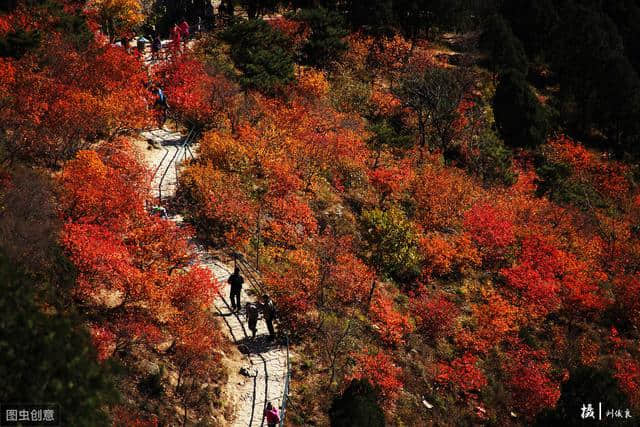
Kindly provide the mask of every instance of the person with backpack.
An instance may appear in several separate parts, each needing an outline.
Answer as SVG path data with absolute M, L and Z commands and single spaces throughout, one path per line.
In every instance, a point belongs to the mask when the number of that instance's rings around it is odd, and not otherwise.
M 238 267 L 235 267 L 233 274 L 229 277 L 228 282 L 231 285 L 230 290 L 230 296 L 232 308 L 232 311 L 240 310 L 241 308 L 240 296 L 244 279 L 240 274 L 240 271 Z
M 162 47 L 162 43 L 159 35 L 155 34 L 152 40 L 151 47 L 151 59 L 154 60 L 159 60 L 160 58 L 160 51 Z
M 160 111 L 159 127 L 163 127 L 166 121 L 167 117 L 167 112 L 169 107 L 166 94 L 163 91 L 159 86 L 155 88 L 156 101 L 155 99 L 154 107 Z
M 279 412 L 278 408 L 274 407 L 271 402 L 268 402 L 264 412 L 264 416 L 266 419 L 268 427 L 276 427 L 281 421 Z
M 266 293 L 262 298 L 263 303 L 262 304 L 262 309 L 265 322 L 266 322 L 269 333 L 269 339 L 272 340 L 275 338 L 275 333 L 273 323 L 276 317 L 276 308 L 274 303 Z
M 257 323 L 259 315 L 259 307 L 255 303 L 247 302 L 245 306 L 245 310 L 248 322 L 248 326 L 252 333 L 252 338 L 255 338 L 257 331 Z

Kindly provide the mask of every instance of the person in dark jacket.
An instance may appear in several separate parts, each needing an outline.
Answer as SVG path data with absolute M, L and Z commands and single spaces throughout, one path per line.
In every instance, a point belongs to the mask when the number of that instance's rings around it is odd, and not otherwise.
M 257 304 L 253 303 L 247 302 L 245 306 L 245 310 L 247 318 L 248 326 L 252 333 L 252 338 L 255 338 L 257 331 L 257 323 L 259 315 L 260 310 Z
M 152 40 L 151 49 L 151 59 L 154 60 L 159 60 L 160 58 L 160 52 L 162 47 L 162 43 L 159 35 L 157 34 L 156 33 Z
M 230 296 L 232 308 L 233 311 L 240 310 L 241 308 L 240 296 L 244 280 L 240 273 L 239 268 L 235 267 L 233 274 L 229 277 L 228 282 L 231 285 L 230 290 Z
M 275 305 L 269 296 L 265 294 L 262 298 L 262 309 L 265 322 L 266 322 L 269 333 L 269 339 L 275 339 L 275 333 L 273 324 L 273 320 L 275 320 L 276 316 L 276 309 Z

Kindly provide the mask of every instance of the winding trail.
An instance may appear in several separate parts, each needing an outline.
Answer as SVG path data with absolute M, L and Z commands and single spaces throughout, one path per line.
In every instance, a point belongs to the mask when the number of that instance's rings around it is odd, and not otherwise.
M 237 387 L 230 395 L 237 396 L 233 426 L 242 427 L 267 426 L 262 415 L 267 402 L 272 402 L 277 408 L 281 406 L 286 382 L 288 358 L 287 348 L 275 343 L 271 343 L 267 340 L 268 332 L 264 321 L 259 319 L 257 336 L 253 340 L 246 324 L 246 316 L 243 309 L 238 313 L 233 313 L 228 302 L 229 288 L 227 280 L 233 269 L 228 260 L 222 260 L 212 254 L 203 246 L 194 242 L 194 256 L 204 266 L 208 268 L 221 285 L 220 295 L 213 301 L 212 311 L 225 322 L 224 332 L 235 344 L 245 359 L 245 369 L 248 375 L 240 378 L 245 379 L 238 383 L 228 383 L 226 387 Z M 163 201 L 175 195 L 180 164 L 186 156 L 180 150 L 185 137 L 180 133 L 167 130 L 163 128 L 142 132 L 141 137 L 148 142 L 146 149 L 139 145 L 139 150 L 154 176 L 152 182 L 152 189 L 154 197 L 161 193 Z M 257 293 L 250 285 L 246 276 L 240 302 L 256 301 Z M 171 215 L 170 219 L 180 225 L 184 221 L 180 215 Z

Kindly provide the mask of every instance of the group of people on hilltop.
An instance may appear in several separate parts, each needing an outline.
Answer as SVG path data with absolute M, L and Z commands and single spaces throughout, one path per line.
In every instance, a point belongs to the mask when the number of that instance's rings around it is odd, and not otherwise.
M 274 303 L 266 293 L 261 299 L 261 303 L 247 302 L 245 305 L 245 310 L 248 326 L 252 333 L 252 338 L 255 338 L 257 330 L 257 323 L 260 313 L 262 313 L 269 332 L 269 339 L 272 340 L 276 337 L 273 323 L 276 318 L 276 308 Z M 240 298 L 242 287 L 244 280 L 238 267 L 235 267 L 233 274 L 229 277 L 228 282 L 230 285 L 230 296 L 232 311 L 238 311 L 242 308 Z
M 136 44 L 137 50 L 136 54 L 143 55 L 147 44 L 150 43 L 152 60 L 157 60 L 161 59 L 162 41 L 159 33 L 154 26 L 148 26 L 145 31 L 143 27 L 143 35 L 138 38 Z M 172 42 L 171 47 L 176 50 L 181 50 L 185 46 L 191 35 L 190 27 L 185 18 L 178 22 L 171 27 L 170 34 Z M 134 38 L 134 34 L 128 34 L 121 37 L 120 41 L 123 47 L 127 52 L 131 52 L 130 48 L 131 42 Z

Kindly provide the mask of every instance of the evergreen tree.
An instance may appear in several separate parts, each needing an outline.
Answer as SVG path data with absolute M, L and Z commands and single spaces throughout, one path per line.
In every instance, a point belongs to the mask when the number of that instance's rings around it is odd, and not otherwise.
M 512 69 L 516 70 L 525 75 L 528 73 L 528 60 L 521 42 L 513 33 L 508 23 L 500 15 L 493 15 L 487 22 L 486 28 L 482 37 L 482 45 L 490 52 L 492 65 L 494 70 L 500 72 Z
M 548 126 L 548 121 L 546 113 L 529 87 L 524 76 L 515 70 L 511 70 L 501 75 L 493 102 L 496 125 L 500 133 L 507 145 L 519 147 L 534 147 L 545 142 Z
M 223 37 L 231 46 L 231 56 L 237 68 L 243 72 L 238 81 L 245 87 L 259 90 L 263 92 L 272 94 L 286 84 L 294 80 L 293 55 L 289 48 L 289 40 L 280 32 L 272 28 L 264 20 L 248 20 L 236 24 L 223 33 Z
M 504 2 L 500 11 L 510 23 L 511 28 L 515 34 L 522 42 L 527 52 L 530 56 L 542 54 L 549 48 L 551 41 L 551 35 L 558 22 L 558 16 L 555 5 L 552 0 L 510 0 Z
M 77 328 L 77 320 L 57 314 L 45 314 L 35 301 L 34 284 L 13 266 L 0 253 L 0 350 L 0 375 L 3 385 L 0 389 L 0 401 L 23 403 L 52 403 L 60 405 L 61 425 L 86 426 L 109 426 L 110 422 L 104 411 L 105 406 L 117 400 L 117 393 L 110 379 L 108 365 L 98 365 L 95 352 L 87 333 Z
M 369 382 L 364 380 L 353 380 L 341 396 L 336 397 L 333 402 L 329 412 L 331 427 L 385 427 L 385 421 L 384 414 L 377 402 L 377 394 Z
M 306 22 L 311 29 L 311 33 L 307 42 L 303 47 L 303 61 L 305 64 L 323 67 L 327 66 L 332 61 L 337 60 L 342 53 L 347 49 L 347 44 L 342 40 L 348 33 L 344 27 L 344 22 L 342 16 L 336 12 L 333 12 L 321 7 L 317 8 L 303 10 L 295 15 L 295 19 Z

